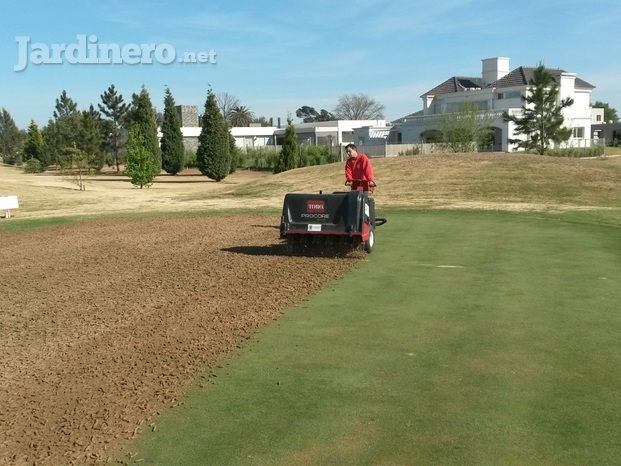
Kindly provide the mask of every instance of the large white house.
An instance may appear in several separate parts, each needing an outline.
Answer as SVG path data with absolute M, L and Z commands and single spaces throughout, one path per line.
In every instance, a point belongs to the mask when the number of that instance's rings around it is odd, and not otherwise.
M 524 137 L 515 135 L 515 123 L 505 122 L 502 117 L 504 110 L 513 115 L 522 113 L 522 103 L 521 96 L 526 94 L 535 68 L 522 66 L 510 71 L 510 58 L 497 57 L 482 60 L 482 77 L 467 77 L 453 76 L 422 95 L 423 110 L 393 122 L 394 139 L 402 143 L 414 143 L 425 142 L 429 130 L 440 130 L 442 114 L 459 111 L 461 103 L 465 101 L 476 103 L 480 112 L 486 112 L 491 122 L 490 129 L 493 135 L 494 150 L 503 151 L 513 151 L 516 145 L 509 143 L 509 139 Z M 569 145 L 583 147 L 590 145 L 591 123 L 590 94 L 595 87 L 574 74 L 560 69 L 547 69 L 559 87 L 559 99 L 573 98 L 573 105 L 563 110 L 565 119 L 565 126 L 573 130 Z
M 385 120 L 342 120 L 295 124 L 297 143 L 307 145 L 326 145 L 338 151 L 345 144 L 352 142 L 362 147 L 370 154 L 375 155 L 389 153 L 381 148 L 387 145 L 402 145 L 432 142 L 433 130 L 441 130 L 444 113 L 459 112 L 462 102 L 472 102 L 484 115 L 493 139 L 492 150 L 497 151 L 514 151 L 517 145 L 508 141 L 525 137 L 515 135 L 515 123 L 503 121 L 502 115 L 505 111 L 513 115 L 521 113 L 523 102 L 520 98 L 528 92 L 535 67 L 520 67 L 510 70 L 510 58 L 496 57 L 482 60 L 482 72 L 480 77 L 453 76 L 422 95 L 423 109 L 387 124 Z M 563 110 L 565 126 L 572 129 L 572 137 L 567 144 L 573 147 L 589 147 L 593 136 L 591 124 L 604 117 L 590 108 L 590 96 L 594 86 L 579 78 L 575 74 L 559 69 L 546 68 L 559 87 L 559 101 L 568 97 L 574 100 L 573 105 Z M 277 126 L 263 127 L 256 125 L 232 128 L 231 132 L 238 146 L 245 149 L 269 146 L 276 148 L 282 143 L 286 126 L 281 124 L 279 117 Z M 200 132 L 198 106 L 178 106 L 186 148 L 195 150 Z M 616 132 L 612 137 L 619 137 Z

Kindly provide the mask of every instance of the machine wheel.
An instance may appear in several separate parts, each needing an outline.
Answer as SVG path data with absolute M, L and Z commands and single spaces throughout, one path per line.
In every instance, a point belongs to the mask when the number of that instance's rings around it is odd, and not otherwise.
M 374 228 L 371 228 L 369 232 L 369 236 L 367 241 L 365 242 L 364 247 L 365 252 L 370 254 L 373 250 L 374 246 Z

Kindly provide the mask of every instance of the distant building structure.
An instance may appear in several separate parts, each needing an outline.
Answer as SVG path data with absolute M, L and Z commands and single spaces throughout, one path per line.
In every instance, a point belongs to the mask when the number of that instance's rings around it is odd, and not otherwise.
M 515 135 L 515 123 L 503 121 L 502 115 L 505 111 L 512 115 L 521 115 L 523 102 L 520 98 L 528 92 L 535 68 L 523 66 L 510 70 L 510 59 L 505 57 L 496 57 L 482 60 L 482 72 L 480 77 L 454 76 L 439 84 L 421 96 L 423 107 L 421 112 L 414 113 L 393 122 L 393 131 L 397 133 L 394 139 L 404 143 L 426 142 L 427 136 L 441 129 L 442 114 L 458 112 L 462 103 L 467 102 L 472 103 L 492 121 L 489 128 L 493 141 L 493 150 L 504 151 L 514 151 L 518 145 L 508 141 L 512 139 L 525 139 L 524 135 Z M 572 129 L 572 136 L 569 141 L 569 145 L 584 147 L 590 145 L 592 117 L 590 105 L 590 96 L 594 86 L 581 79 L 575 74 L 559 69 L 545 68 L 553 77 L 559 88 L 559 99 L 571 97 L 575 104 L 563 110 L 566 127 Z
M 356 141 L 356 137 L 361 141 L 366 141 L 377 137 L 377 128 L 381 129 L 383 135 L 388 135 L 390 131 L 385 120 L 337 120 L 333 121 L 295 124 L 298 145 L 324 145 L 330 147 L 334 151 L 339 151 L 342 146 Z M 258 124 L 251 124 L 247 127 L 231 127 L 231 133 L 235 140 L 237 146 L 244 149 L 267 147 L 279 148 L 284 138 L 286 127 L 278 118 L 278 126 L 262 126 Z M 198 138 L 201 132 L 200 119 L 197 106 L 177 106 L 176 108 L 180 116 L 182 125 L 181 130 L 184 140 L 184 148 L 195 151 L 198 147 Z M 376 135 L 371 137 L 370 134 Z
M 295 124 L 298 145 L 323 145 L 341 153 L 343 146 L 351 142 L 362 148 L 370 155 L 379 156 L 395 155 L 400 146 L 419 145 L 423 153 L 431 149 L 441 130 L 443 115 L 458 112 L 464 102 L 472 103 L 490 122 L 488 130 L 492 141 L 491 150 L 509 152 L 517 149 L 517 144 L 509 141 L 513 139 L 524 139 L 525 135 L 515 135 L 515 123 L 504 121 L 503 112 L 518 116 L 522 112 L 523 98 L 529 91 L 535 68 L 522 66 L 511 70 L 509 57 L 495 57 L 482 60 L 481 77 L 454 76 L 439 84 L 420 96 L 423 109 L 388 123 L 384 120 L 341 120 Z M 603 123 L 603 109 L 590 108 L 590 97 L 594 86 L 580 78 L 576 74 L 559 69 L 545 68 L 553 77 L 559 89 L 559 100 L 571 97 L 575 104 L 562 110 L 566 126 L 573 131 L 568 144 L 575 147 L 589 147 L 593 139 L 605 138 L 607 142 L 621 138 L 621 127 Z M 244 149 L 267 147 L 278 149 L 284 137 L 286 126 L 279 117 L 277 125 L 264 127 L 254 123 L 247 127 L 232 127 L 231 132 L 237 146 Z M 181 129 L 186 149 L 195 151 L 198 147 L 198 138 L 201 131 L 198 106 L 177 106 L 182 125 Z
M 183 127 L 195 127 L 200 126 L 199 119 L 198 106 L 186 106 L 180 105 L 175 107 L 180 117 L 181 125 Z

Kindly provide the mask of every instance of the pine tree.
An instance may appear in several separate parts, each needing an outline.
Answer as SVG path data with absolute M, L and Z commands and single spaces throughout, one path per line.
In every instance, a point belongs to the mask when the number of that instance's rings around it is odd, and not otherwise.
M 24 161 L 33 158 L 41 162 L 42 167 L 47 167 L 49 164 L 49 157 L 46 157 L 43 151 L 43 138 L 42 134 L 34 120 L 32 120 L 28 128 L 24 150 Z
M 198 139 L 197 160 L 198 167 L 202 174 L 216 181 L 220 181 L 228 175 L 230 170 L 230 158 L 228 132 L 228 126 L 223 117 L 218 106 L 216 98 L 210 89 L 205 105 L 205 110 L 202 120 L 202 128 Z
M 141 188 L 150 186 L 155 178 L 155 173 L 153 157 L 150 151 L 149 143 L 148 139 L 143 136 L 141 125 L 135 124 L 130 129 L 126 146 L 127 150 L 125 169 L 125 174 L 131 178 L 132 184 Z
M 143 85 L 140 94 L 133 94 L 132 99 L 132 106 L 128 116 L 129 122 L 129 126 L 139 125 L 144 142 L 144 148 L 150 153 L 153 160 L 153 164 L 154 176 L 158 175 L 162 166 L 161 153 L 159 145 L 156 112 L 153 106 L 148 92 Z
M 81 112 L 79 135 L 78 141 L 76 147 L 82 151 L 85 155 L 88 163 L 88 167 L 98 171 L 104 166 L 104 160 L 101 148 L 101 114 L 94 109 L 92 104 L 88 110 Z
M 53 157 L 56 163 L 64 164 L 63 154 L 67 153 L 66 148 L 76 148 L 78 141 L 78 135 L 80 127 L 80 119 L 81 115 L 77 108 L 77 103 L 72 100 L 67 94 L 64 89 L 59 98 L 56 99 L 55 109 L 53 113 L 56 125 L 56 137 Z
M 289 116 L 287 120 L 287 129 L 286 127 L 282 148 L 280 152 L 278 162 L 274 169 L 274 173 L 284 172 L 298 167 L 297 158 L 298 160 L 298 148 L 295 130 L 291 117 Z
M 522 115 L 510 115 L 505 111 L 502 119 L 516 123 L 515 134 L 524 135 L 528 138 L 524 141 L 517 139 L 509 139 L 510 143 L 517 143 L 518 147 L 534 151 L 539 154 L 546 154 L 552 143 L 559 143 L 568 140 L 571 136 L 571 129 L 563 127 L 564 117 L 562 113 L 563 109 L 572 105 L 574 101 L 569 97 L 559 102 L 559 88 L 552 75 L 542 65 L 533 70 L 533 77 L 529 83 L 531 87 L 526 96 L 522 96 Z
M 162 158 L 162 167 L 168 174 L 175 175 L 183 170 L 184 154 L 184 148 L 180 117 L 175 107 L 175 101 L 169 88 L 165 90 L 164 108 L 164 112 L 162 128 L 161 148 Z
M 99 110 L 107 117 L 110 122 L 110 130 L 105 140 L 112 152 L 113 162 L 116 167 L 116 171 L 120 172 L 120 165 L 121 161 L 119 157 L 119 152 L 123 145 L 123 124 L 129 110 L 129 105 L 125 103 L 122 95 L 117 93 L 113 83 L 104 93 L 100 95 L 102 103 L 98 105 Z
M 13 165 L 19 165 L 22 161 L 20 152 L 23 144 L 21 134 L 8 110 L 7 111 L 4 107 L 0 112 L 0 155 L 5 163 Z
M 41 129 L 43 140 L 43 149 L 44 157 L 48 159 L 50 164 L 56 162 L 56 158 L 57 136 L 57 125 L 55 119 L 49 119 L 48 124 Z
M 55 119 L 59 119 L 63 117 L 71 115 L 77 112 L 77 105 L 67 94 L 66 90 L 63 90 L 59 98 L 56 99 L 55 109 L 53 115 Z

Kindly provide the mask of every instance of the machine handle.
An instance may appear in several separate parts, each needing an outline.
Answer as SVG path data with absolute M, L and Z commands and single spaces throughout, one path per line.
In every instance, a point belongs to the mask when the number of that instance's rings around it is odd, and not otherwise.
M 377 186 L 374 180 L 361 180 L 355 179 L 357 180 L 347 180 L 345 183 L 346 185 L 351 187 L 352 190 L 367 191 L 373 193 L 376 186 Z

